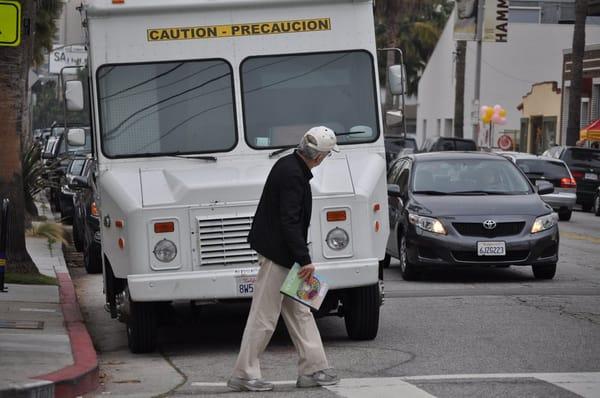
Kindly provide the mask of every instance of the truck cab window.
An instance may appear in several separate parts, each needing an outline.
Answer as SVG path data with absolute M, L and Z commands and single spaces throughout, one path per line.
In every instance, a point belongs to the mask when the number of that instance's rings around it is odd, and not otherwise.
M 107 157 L 158 156 L 172 154 L 188 154 L 222 152 L 233 149 L 237 141 L 234 108 L 232 74 L 230 65 L 222 60 L 191 61 L 114 65 L 105 65 L 99 68 L 96 74 L 97 78 L 101 132 L 101 149 Z
M 304 133 L 311 127 L 317 125 L 324 125 L 336 131 L 339 145 L 373 142 L 379 137 L 373 59 L 369 53 L 362 51 L 342 52 L 259 57 L 248 58 L 242 63 L 241 72 L 245 130 L 246 141 L 251 147 L 260 149 L 284 147 L 297 144 Z

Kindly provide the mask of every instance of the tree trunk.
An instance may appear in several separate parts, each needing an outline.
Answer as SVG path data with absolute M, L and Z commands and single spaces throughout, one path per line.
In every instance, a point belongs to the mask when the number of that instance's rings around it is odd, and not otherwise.
M 467 41 L 457 41 L 456 52 L 456 67 L 455 71 L 456 75 L 454 119 L 454 137 L 464 138 L 464 104 L 465 82 L 466 53 L 467 47 Z
M 29 30 L 33 25 L 33 20 L 35 4 L 33 0 L 22 0 L 22 44 L 17 47 L 0 47 L 0 103 L 0 143 L 0 197 L 10 199 L 10 209 L 8 219 L 7 269 L 14 272 L 38 273 L 37 269 L 26 250 L 24 225 L 25 217 L 23 186 L 21 164 L 21 147 L 23 111 L 26 105 L 28 69 L 31 62 L 29 47 L 33 39 L 31 31 L 27 31 L 25 21 L 29 21 Z
M 583 62 L 585 47 L 585 25 L 588 8 L 588 0 L 576 0 L 575 11 L 575 21 L 573 39 L 572 56 L 570 96 L 569 99 L 569 111 L 566 141 L 567 145 L 575 145 L 579 138 L 580 127 L 581 97 L 583 70 Z

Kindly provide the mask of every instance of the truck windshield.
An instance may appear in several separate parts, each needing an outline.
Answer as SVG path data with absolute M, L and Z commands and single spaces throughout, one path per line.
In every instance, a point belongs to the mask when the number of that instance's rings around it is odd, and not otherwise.
M 372 56 L 367 52 L 361 51 L 275 56 L 246 58 L 241 67 L 245 131 L 246 141 L 252 148 L 278 148 L 298 144 L 302 136 L 310 127 L 321 125 L 331 128 L 338 136 L 338 145 L 372 142 L 376 140 L 379 135 L 376 100 L 375 79 Z
M 204 60 L 103 66 L 97 70 L 97 79 L 103 153 L 109 157 L 157 156 L 173 154 L 190 154 L 227 151 L 232 149 L 237 141 L 234 110 L 232 74 L 230 65 L 221 60 Z

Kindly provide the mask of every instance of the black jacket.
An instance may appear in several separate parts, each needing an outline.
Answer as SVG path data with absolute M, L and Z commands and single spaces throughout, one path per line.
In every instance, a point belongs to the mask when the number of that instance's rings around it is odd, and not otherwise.
M 307 238 L 312 209 L 312 195 L 309 181 L 312 177 L 312 173 L 301 157 L 295 152 L 278 160 L 270 172 L 263 190 L 248 238 L 251 247 L 265 257 L 282 266 L 289 268 L 296 262 L 303 266 L 312 262 L 308 251 Z

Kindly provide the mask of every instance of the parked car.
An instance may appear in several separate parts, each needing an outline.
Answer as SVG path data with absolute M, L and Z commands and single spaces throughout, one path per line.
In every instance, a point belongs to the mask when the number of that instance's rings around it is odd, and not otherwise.
M 384 138 L 384 142 L 386 154 L 386 164 L 388 165 L 395 159 L 399 156 L 402 156 L 406 154 L 417 152 L 417 145 L 415 137 L 407 136 L 405 139 L 404 135 L 386 135 Z
M 95 163 L 95 159 L 87 159 L 81 176 L 75 176 L 71 181 L 70 188 L 76 192 L 73 198 L 73 238 L 76 249 L 83 252 L 85 269 L 89 273 L 98 273 L 102 271 L 101 245 L 101 239 L 98 208 L 96 204 L 97 194 L 94 177 Z
M 477 146 L 474 140 L 468 139 L 459 138 L 451 137 L 439 137 L 435 138 L 428 138 L 424 143 L 420 151 L 421 152 L 449 151 L 477 151 Z
M 549 182 L 541 180 L 537 187 L 533 186 L 515 164 L 500 155 L 489 153 L 438 152 L 412 155 L 396 160 L 388 171 L 388 193 L 390 213 L 390 234 L 383 266 L 389 265 L 390 256 L 399 258 L 401 276 L 408 281 L 414 279 L 422 269 L 455 266 L 532 266 L 534 276 L 539 279 L 551 279 L 555 276 L 559 242 L 558 219 L 550 206 L 540 199 L 540 195 L 552 193 L 555 187 Z
M 59 206 L 61 213 L 61 218 L 64 223 L 71 224 L 73 219 L 73 198 L 75 191 L 70 187 L 70 183 L 73 177 L 82 175 L 85 165 L 88 160 L 86 157 L 77 156 L 70 159 L 65 173 L 61 178 L 60 182 L 59 201 Z
M 550 181 L 554 186 L 554 192 L 550 194 L 542 195 L 542 199 L 551 206 L 558 214 L 560 220 L 566 221 L 570 220 L 573 208 L 576 202 L 576 182 L 566 164 L 561 160 L 544 156 L 540 156 L 524 153 L 511 152 L 499 153 L 512 161 L 521 169 L 533 184 L 537 184 L 538 181 Z
M 568 166 L 577 184 L 577 203 L 581 205 L 584 211 L 590 211 L 593 205 L 594 197 L 597 187 L 600 186 L 600 149 L 585 148 L 565 146 L 555 146 L 544 152 L 543 155 L 563 160 Z

